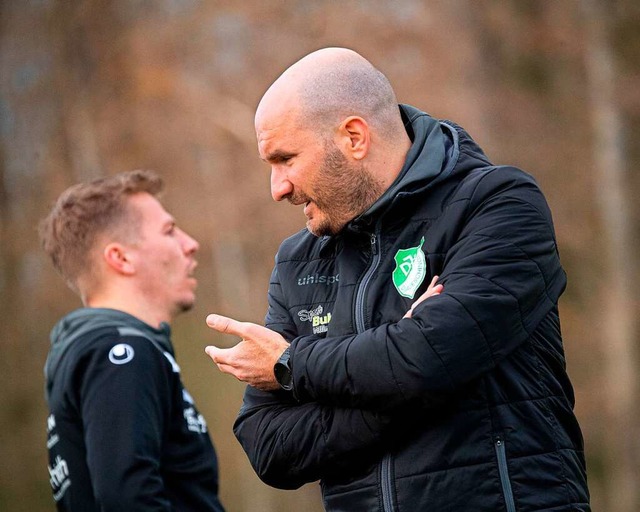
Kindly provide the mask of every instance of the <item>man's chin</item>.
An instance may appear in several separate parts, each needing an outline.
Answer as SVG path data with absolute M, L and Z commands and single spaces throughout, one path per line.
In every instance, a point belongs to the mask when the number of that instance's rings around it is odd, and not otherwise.
M 317 237 L 326 236 L 330 236 L 336 234 L 330 228 L 327 224 L 319 223 L 315 223 L 309 220 L 306 225 L 308 231 Z
M 310 232 L 317 237 L 326 236 L 332 236 L 338 234 L 343 228 L 345 224 L 336 225 L 336 223 L 332 223 L 329 219 L 323 218 L 325 219 L 311 219 L 307 220 L 306 226 L 309 232 Z
M 192 299 L 180 301 L 177 305 L 177 312 L 180 313 L 186 312 L 194 308 L 195 302 L 195 297 L 192 298 Z

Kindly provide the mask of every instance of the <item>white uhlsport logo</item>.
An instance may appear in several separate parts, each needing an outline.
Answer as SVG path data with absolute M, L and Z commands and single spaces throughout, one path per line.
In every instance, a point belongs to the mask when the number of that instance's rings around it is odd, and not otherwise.
M 111 348 L 109 355 L 109 359 L 113 364 L 120 365 L 125 364 L 132 360 L 134 356 L 134 349 L 130 345 L 126 344 L 118 344 Z

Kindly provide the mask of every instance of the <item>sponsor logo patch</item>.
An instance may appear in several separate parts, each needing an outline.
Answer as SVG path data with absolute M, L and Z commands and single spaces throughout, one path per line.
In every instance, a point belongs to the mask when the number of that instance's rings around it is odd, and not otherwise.
M 302 310 L 298 312 L 299 319 L 304 322 L 307 321 L 312 324 L 313 334 L 327 333 L 328 329 L 328 326 L 331 320 L 331 312 L 324 314 L 324 309 L 322 305 L 317 306 L 319 307 L 309 310 Z

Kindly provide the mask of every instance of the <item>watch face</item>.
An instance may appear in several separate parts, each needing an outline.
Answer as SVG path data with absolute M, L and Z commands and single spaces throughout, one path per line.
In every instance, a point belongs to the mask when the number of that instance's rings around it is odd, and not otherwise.
M 291 370 L 289 364 L 289 349 L 287 348 L 277 362 L 274 367 L 274 374 L 277 381 L 283 389 L 288 390 L 292 390 L 292 375 Z
M 292 376 L 290 370 L 283 364 L 279 363 L 276 367 L 275 377 L 278 382 L 283 388 L 287 389 L 287 387 L 291 385 Z

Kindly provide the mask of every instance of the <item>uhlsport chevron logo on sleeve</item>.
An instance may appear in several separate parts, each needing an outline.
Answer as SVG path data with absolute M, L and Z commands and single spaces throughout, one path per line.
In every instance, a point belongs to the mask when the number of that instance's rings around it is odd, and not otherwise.
M 417 247 L 398 250 L 394 257 L 396 265 L 392 275 L 393 283 L 400 295 L 408 298 L 413 299 L 417 290 L 424 280 L 426 275 L 426 260 L 422 248 L 425 240 L 423 236 L 420 243 Z

